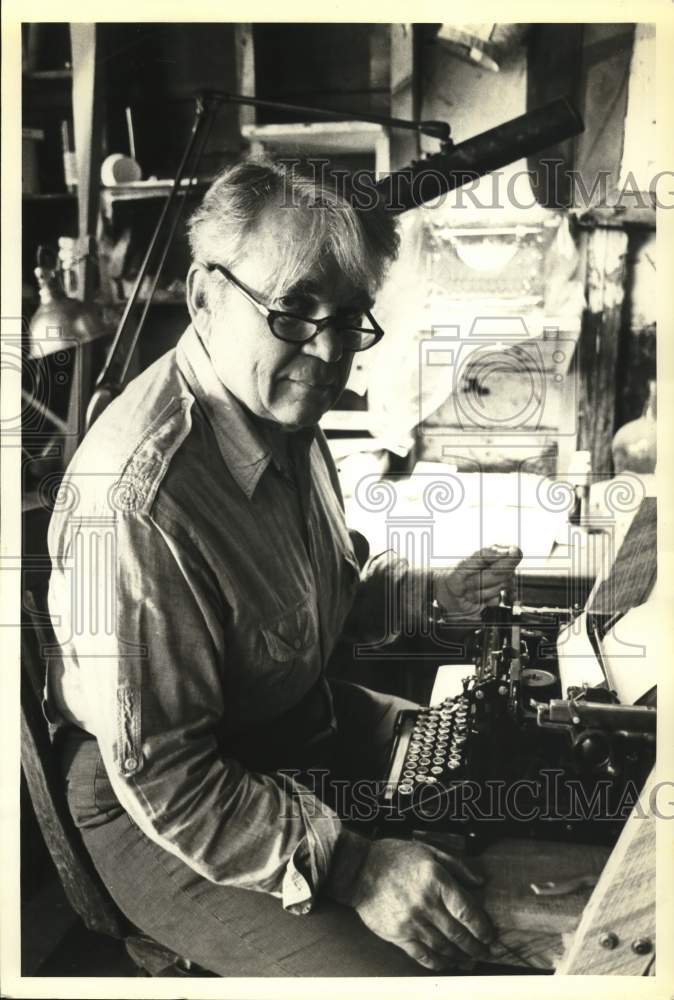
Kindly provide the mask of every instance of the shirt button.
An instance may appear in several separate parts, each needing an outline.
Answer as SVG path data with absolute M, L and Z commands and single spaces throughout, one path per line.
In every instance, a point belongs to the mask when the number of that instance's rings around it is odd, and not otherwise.
M 124 761 L 124 769 L 128 772 L 132 772 L 136 770 L 138 766 L 138 761 L 137 757 L 133 756 L 128 756 Z
M 293 644 L 295 649 L 298 650 L 302 647 L 302 643 L 300 639 L 296 637 Z

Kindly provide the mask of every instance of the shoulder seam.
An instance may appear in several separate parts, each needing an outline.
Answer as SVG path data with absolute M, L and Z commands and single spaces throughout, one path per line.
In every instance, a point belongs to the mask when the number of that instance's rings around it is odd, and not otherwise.
M 116 492 L 115 505 L 119 510 L 128 512 L 132 511 L 150 513 L 156 495 L 172 458 L 191 430 L 191 409 L 195 398 L 187 393 L 172 398 L 153 420 L 122 466 Z M 160 428 L 165 428 L 168 421 L 180 411 L 184 412 L 185 418 L 182 424 L 170 440 L 170 445 L 160 453 L 153 448 L 153 442 Z

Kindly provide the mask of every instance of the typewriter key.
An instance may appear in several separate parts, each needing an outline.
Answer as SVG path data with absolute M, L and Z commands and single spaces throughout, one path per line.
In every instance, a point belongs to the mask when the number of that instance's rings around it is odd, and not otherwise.
M 438 775 L 443 773 L 443 767 L 436 765 L 431 768 L 431 774 Z
M 413 785 L 406 783 L 398 786 L 399 793 L 405 795 L 411 795 L 413 792 Z

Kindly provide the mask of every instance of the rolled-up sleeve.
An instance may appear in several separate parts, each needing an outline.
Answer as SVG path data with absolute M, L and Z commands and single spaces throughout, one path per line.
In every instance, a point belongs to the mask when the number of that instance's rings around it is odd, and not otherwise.
M 343 628 L 343 637 L 354 641 L 383 644 L 392 642 L 402 631 L 419 625 L 429 608 L 430 595 L 428 574 L 410 567 L 406 559 L 397 555 L 393 550 L 386 550 L 369 558 L 361 570 L 361 575 L 352 606 Z
M 326 876 L 341 825 L 335 813 L 289 777 L 252 772 L 223 754 L 218 737 L 225 715 L 227 663 L 223 621 L 227 611 L 221 593 L 198 549 L 187 544 L 150 513 L 136 511 L 117 515 L 114 530 L 114 550 L 103 566 L 91 539 L 97 525 L 81 523 L 72 534 L 70 548 L 51 576 L 50 607 L 60 645 L 76 670 L 82 715 L 97 739 L 112 786 L 124 809 L 149 838 L 179 857 L 203 877 L 216 883 L 272 893 L 292 912 L 307 913 Z

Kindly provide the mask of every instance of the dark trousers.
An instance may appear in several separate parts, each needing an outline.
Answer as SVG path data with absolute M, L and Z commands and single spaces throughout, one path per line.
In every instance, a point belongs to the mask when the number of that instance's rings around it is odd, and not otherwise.
M 63 758 L 69 806 L 97 870 L 120 909 L 135 926 L 172 951 L 221 976 L 415 976 L 427 974 L 396 947 L 378 938 L 363 925 L 354 910 L 321 898 L 310 915 L 299 917 L 284 911 L 279 900 L 267 894 L 213 884 L 145 836 L 121 807 L 113 794 L 95 739 L 72 739 L 65 742 Z M 384 777 L 396 714 L 411 703 L 348 683 L 332 683 L 338 730 L 337 756 L 340 775 L 348 779 Z

